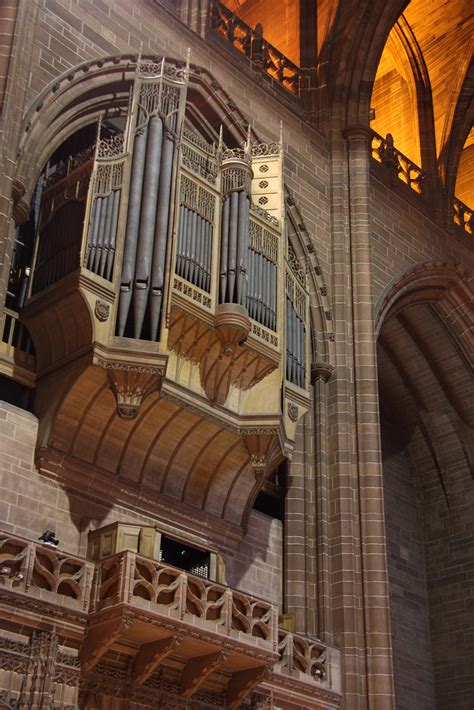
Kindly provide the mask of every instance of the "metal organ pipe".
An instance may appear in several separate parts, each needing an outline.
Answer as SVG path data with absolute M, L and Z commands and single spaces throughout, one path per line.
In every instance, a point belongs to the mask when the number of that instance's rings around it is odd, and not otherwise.
M 245 191 L 238 192 L 238 230 L 237 241 L 236 266 L 237 270 L 236 275 L 236 302 L 242 305 L 246 305 L 247 285 L 247 264 L 248 242 L 249 218 L 249 198 Z
M 169 213 L 174 150 L 174 142 L 170 136 L 165 134 L 162 152 L 162 159 L 154 240 L 154 248 L 152 265 L 151 280 L 150 325 L 152 341 L 157 339 L 163 294 L 166 251 L 168 231 Z
M 146 126 L 135 137 L 129 196 L 129 200 L 123 260 L 118 313 L 118 326 L 117 331 L 119 336 L 123 337 L 133 294 L 132 285 L 135 270 L 137 241 L 139 228 L 141 203 L 148 127 Z
M 160 174 L 163 129 L 161 118 L 158 116 L 154 116 L 150 119 L 149 126 L 143 184 L 143 193 L 140 216 L 140 227 L 138 235 L 133 301 L 134 311 L 134 338 L 139 339 L 141 334 L 147 304 L 150 285 L 151 267 L 159 180 Z
M 229 227 L 230 196 L 225 196 L 222 215 L 221 242 L 221 266 L 220 270 L 221 276 L 221 281 L 220 300 L 222 304 L 226 301 L 227 285 L 227 271 L 228 267 L 227 263 L 228 253 Z
M 238 202 L 239 198 L 238 194 L 235 190 L 230 196 L 229 227 L 228 252 L 227 270 L 228 276 L 228 285 L 226 297 L 226 302 L 234 302 L 234 293 L 236 278 L 236 259 L 238 224 Z

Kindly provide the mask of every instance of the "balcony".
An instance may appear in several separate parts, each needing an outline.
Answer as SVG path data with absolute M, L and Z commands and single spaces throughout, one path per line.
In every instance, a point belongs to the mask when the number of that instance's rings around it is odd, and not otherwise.
M 84 613 L 84 620 L 89 609 L 92 580 L 94 569 L 93 563 L 49 546 L 5 533 L 0 533 L 0 593 L 3 599 L 16 599 L 22 608 L 38 609 L 44 603 L 53 613 L 66 611 Z
M 278 608 L 272 603 L 129 551 L 125 551 L 94 563 L 54 548 L 5 533 L 0 533 L 0 595 L 2 602 L 15 607 L 16 614 L 23 613 L 26 626 L 38 624 L 34 617 L 55 617 L 62 634 L 82 641 L 79 654 L 83 673 L 91 673 L 98 663 L 107 663 L 107 653 L 119 651 L 129 659 L 130 681 L 133 688 L 147 690 L 154 674 L 167 679 L 168 686 L 183 699 L 190 698 L 202 690 L 220 706 L 235 709 L 258 686 L 259 692 L 295 702 L 306 708 L 337 708 L 340 700 L 340 664 L 338 651 L 320 641 L 278 629 Z
M 30 387 L 34 386 L 35 381 L 36 361 L 33 344 L 28 332 L 25 327 L 20 321 L 18 312 L 5 307 L 0 323 L 0 373 L 14 379 L 24 385 Z
M 426 180 L 426 176 L 422 169 L 414 163 L 406 156 L 394 147 L 393 137 L 389 134 L 384 138 L 374 131 L 371 131 L 372 135 L 371 148 L 371 156 L 374 161 L 385 167 L 391 177 L 402 182 L 415 192 L 420 195 L 424 194 L 424 188 Z
M 273 79 L 287 91 L 299 97 L 306 86 L 308 79 L 304 71 L 290 60 L 264 38 L 262 28 L 260 24 L 253 29 L 232 12 L 222 3 L 217 0 L 211 0 L 210 11 L 210 21 L 211 29 L 239 51 L 244 54 L 255 68 L 260 69 Z

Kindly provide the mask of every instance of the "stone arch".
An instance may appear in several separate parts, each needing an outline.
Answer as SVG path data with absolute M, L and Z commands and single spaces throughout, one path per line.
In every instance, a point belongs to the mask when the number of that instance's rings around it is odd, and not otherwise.
M 474 86 L 474 60 L 467 64 L 465 74 L 461 79 L 462 83 L 455 106 L 452 107 L 453 112 L 452 116 L 447 116 L 441 151 L 439 158 L 439 169 L 445 188 L 446 210 L 448 214 L 452 212 L 452 202 L 455 195 L 456 179 L 462 151 L 474 121 L 474 104 L 472 97 Z M 446 125 L 451 126 L 448 135 Z
M 96 121 L 103 111 L 117 112 L 128 105 L 130 91 L 135 74 L 138 56 L 133 54 L 104 57 L 79 64 L 60 75 L 45 88 L 27 110 L 21 126 L 21 135 L 17 150 L 17 163 L 16 176 L 17 184 L 25 189 L 24 198 L 29 201 L 39 175 L 48 158 L 66 138 L 89 123 Z M 203 68 L 190 65 L 189 91 L 201 97 L 203 106 L 210 112 L 219 117 L 225 127 L 227 140 L 237 144 L 245 139 L 248 122 L 218 82 Z M 155 58 L 143 55 L 142 60 Z
M 406 3 L 401 0 L 384 3 L 356 2 L 350 0 L 339 4 L 332 37 L 332 58 L 330 97 L 335 122 L 340 129 L 360 125 L 368 127 L 370 103 L 373 83 L 380 57 L 390 31 L 403 10 Z M 349 37 L 345 31 L 350 23 L 352 30 Z
M 459 595 L 454 582 L 457 563 L 453 555 L 455 548 L 471 549 L 473 542 L 471 519 L 474 490 L 474 427 L 472 361 L 474 322 L 474 275 L 460 264 L 444 262 L 418 263 L 395 277 L 382 295 L 377 306 L 378 368 L 389 574 L 393 585 L 391 592 L 394 673 L 397 696 L 406 701 L 410 694 L 430 699 L 426 707 L 441 701 L 444 691 L 434 685 L 445 660 L 441 651 L 465 617 L 466 589 Z M 473 654 L 460 643 L 453 652 L 452 669 L 467 667 Z M 445 621 L 443 602 L 448 597 L 457 611 Z M 405 644 L 416 617 L 418 633 L 412 644 Z M 406 665 L 419 662 L 411 678 L 405 672 Z M 406 594 L 415 602 L 410 609 L 404 601 Z M 431 653 L 423 655 L 421 647 L 430 649 Z

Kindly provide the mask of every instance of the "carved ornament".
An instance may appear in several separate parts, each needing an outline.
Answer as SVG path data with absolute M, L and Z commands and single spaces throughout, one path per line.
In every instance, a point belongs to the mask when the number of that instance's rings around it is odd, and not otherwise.
M 98 299 L 95 304 L 94 313 L 98 321 L 103 322 L 107 321 L 110 313 L 110 305 Z

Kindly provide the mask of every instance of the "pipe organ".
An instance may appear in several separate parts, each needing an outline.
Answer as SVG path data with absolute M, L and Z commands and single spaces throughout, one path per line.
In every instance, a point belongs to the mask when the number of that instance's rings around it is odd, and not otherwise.
M 183 428 L 203 426 L 219 407 L 219 427 L 209 439 L 217 445 L 220 436 L 235 455 L 235 471 L 253 471 L 239 516 L 244 514 L 263 480 L 286 454 L 290 456 L 297 423 L 309 406 L 309 308 L 306 276 L 288 236 L 283 183 L 284 159 L 282 143 L 252 143 L 249 136 L 241 147 L 225 146 L 222 136 L 211 143 L 209 127 L 202 133 L 194 112 L 188 110 L 189 68 L 162 61 L 138 62 L 128 105 L 111 131 L 104 131 L 108 116 L 99 119 L 96 144 L 47 177 L 43 188 L 32 282 L 24 315 L 38 347 L 51 319 L 40 316 L 46 308 L 57 308 L 67 334 L 59 344 L 59 337 L 49 332 L 47 353 L 39 363 L 49 384 L 54 370 L 78 359 L 70 391 L 51 420 L 67 408 L 68 395 L 76 405 L 79 397 L 89 398 L 88 407 L 94 408 L 108 382 L 117 402 L 117 413 L 122 420 L 140 417 L 143 400 L 170 402 L 157 408 L 153 431 L 161 431 L 166 406 Z M 162 490 L 173 486 L 186 501 L 185 489 L 168 475 L 171 462 L 163 472 Z M 227 501 L 219 515 L 236 516 Z M 141 427 L 115 435 L 129 440 Z M 153 456 L 147 453 L 142 476 L 151 464 Z M 126 466 L 127 455 L 116 455 L 121 467 Z M 192 459 L 182 465 L 195 471 Z M 76 434 L 73 452 L 80 450 Z M 223 411 L 228 420 L 222 429 Z

